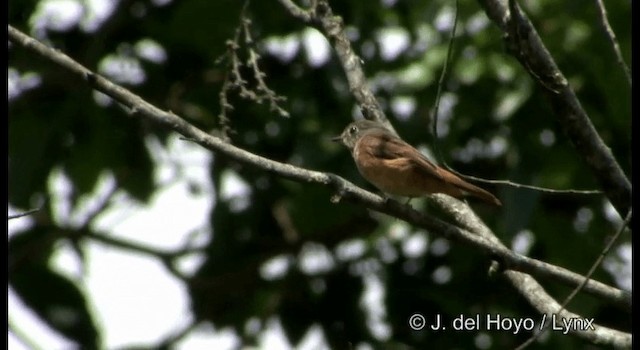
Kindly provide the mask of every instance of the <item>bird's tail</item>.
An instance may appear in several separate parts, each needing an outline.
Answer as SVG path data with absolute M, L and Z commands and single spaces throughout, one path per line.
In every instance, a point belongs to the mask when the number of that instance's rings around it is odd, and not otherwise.
M 439 169 L 440 175 L 451 185 L 451 190 L 446 193 L 455 197 L 461 197 L 466 195 L 470 195 L 478 198 L 490 204 L 497 206 L 502 206 L 501 201 L 489 192 L 481 188 L 471 184 L 463 180 L 454 174 L 450 172 Z
M 497 206 L 502 206 L 501 201 L 491 193 L 483 189 L 465 182 L 466 186 L 462 190 L 468 194 L 476 197 L 490 204 Z

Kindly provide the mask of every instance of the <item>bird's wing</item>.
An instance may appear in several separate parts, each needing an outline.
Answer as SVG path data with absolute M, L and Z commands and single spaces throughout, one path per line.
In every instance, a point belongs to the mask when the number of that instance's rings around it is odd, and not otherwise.
M 400 139 L 391 135 L 377 135 L 377 137 L 367 142 L 369 150 L 374 156 L 385 159 L 395 160 L 409 164 L 425 174 L 444 180 L 443 176 L 436 165 L 435 165 L 416 149 L 407 143 Z
M 446 193 L 455 197 L 460 197 L 466 193 L 480 198 L 490 203 L 500 206 L 501 204 L 497 198 L 488 192 L 463 180 L 451 172 L 439 167 L 434 164 L 415 148 L 395 136 L 385 133 L 374 134 L 366 135 L 361 138 L 357 147 L 360 152 L 365 152 L 389 166 L 397 169 L 408 168 L 442 182 L 442 185 L 439 191 L 435 191 L 431 188 L 431 192 L 439 192 Z

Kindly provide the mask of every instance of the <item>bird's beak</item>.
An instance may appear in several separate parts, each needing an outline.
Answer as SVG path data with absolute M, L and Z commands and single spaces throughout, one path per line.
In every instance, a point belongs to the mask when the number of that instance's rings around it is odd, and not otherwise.
M 342 136 L 334 136 L 336 137 L 332 137 L 331 140 L 331 141 L 336 142 L 341 142 L 342 140 Z

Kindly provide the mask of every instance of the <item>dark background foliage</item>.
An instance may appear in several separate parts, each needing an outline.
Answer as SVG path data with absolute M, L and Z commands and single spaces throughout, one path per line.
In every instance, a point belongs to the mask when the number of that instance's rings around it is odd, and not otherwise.
M 293 182 L 217 155 L 209 166 L 214 188 L 219 188 L 223 172 L 233 168 L 251 187 L 247 207 L 237 211 L 219 192 L 210 215 L 213 236 L 203 265 L 188 283 L 195 318 L 212 322 L 218 327 L 230 326 L 242 333 L 248 319 L 278 315 L 292 344 L 297 343 L 311 325 L 320 324 L 332 349 L 368 341 L 376 347 L 398 345 L 440 348 L 474 348 L 478 332 L 414 332 L 407 327 L 408 317 L 415 312 L 452 319 L 458 315 L 490 314 L 540 318 L 524 299 L 501 280 L 487 277 L 489 261 L 481 252 L 454 243 L 444 256 L 428 250 L 418 257 L 404 255 L 399 242 L 388 238 L 393 220 L 348 203 L 330 203 L 331 189 Z M 455 51 L 443 89 L 453 109 L 441 108 L 446 128 L 437 143 L 447 164 L 465 174 L 558 189 L 595 189 L 598 184 L 562 133 L 542 92 L 517 61 L 506 53 L 499 30 L 486 18 L 477 2 L 461 1 Z M 47 196 L 47 179 L 55 168 L 60 168 L 72 179 L 74 206 L 80 196 L 93 189 L 103 169 L 112 171 L 120 188 L 139 201 L 147 201 L 155 190 L 152 179 L 153 163 L 143 140 L 150 133 L 166 141 L 168 131 L 136 118 L 130 118 L 116 105 L 98 106 L 90 89 L 57 67 L 21 49 L 9 47 L 9 68 L 39 73 L 43 84 L 9 101 L 9 203 L 16 208 L 30 209 Z M 130 47 L 143 38 L 151 38 L 164 47 L 169 57 L 161 64 L 139 60 L 147 78 L 130 89 L 160 108 L 173 111 L 205 130 L 219 129 L 221 107 L 218 95 L 230 67 L 221 58 L 240 23 L 242 1 L 179 0 L 160 7 L 148 1 L 123 1 L 96 32 L 88 33 L 76 26 L 64 31 L 47 31 L 49 43 L 94 71 L 106 55 L 117 54 L 135 58 Z M 288 62 L 266 52 L 264 39 L 300 33 L 306 28 L 275 1 L 252 1 L 246 9 L 254 42 L 249 45 L 262 55 L 259 63 L 269 87 L 288 100 L 280 104 L 292 115 L 287 118 L 230 90 L 227 98 L 234 109 L 227 112 L 232 144 L 265 157 L 311 169 L 336 173 L 368 189 L 374 189 L 360 177 L 347 151 L 328 140 L 354 118 L 354 103 L 341 67 L 334 55 L 322 66 L 312 67 L 303 48 Z M 362 58 L 377 97 L 397 130 L 410 144 L 433 147 L 430 117 L 448 43 L 449 29 L 439 30 L 433 26 L 441 11 L 454 9 L 451 1 L 401 1 L 386 7 L 381 1 L 333 1 L 331 5 L 353 32 L 352 46 Z M 631 174 L 630 88 L 597 19 L 595 2 L 548 0 L 522 3 L 555 60 L 571 83 L 596 128 L 627 174 Z M 586 272 L 617 226 L 605 214 L 603 196 L 551 195 L 529 190 L 487 185 L 505 204 L 499 210 L 471 200 L 473 208 L 508 246 L 521 230 L 529 230 L 536 239 L 528 255 L 580 273 Z M 82 241 L 84 232 L 67 232 L 52 219 L 49 205 L 36 215 L 36 225 L 9 240 L 9 283 L 26 304 L 61 333 L 88 348 L 98 346 L 100 330 L 92 320 L 79 287 L 47 266 L 59 240 Z M 257 271 L 266 261 L 283 254 L 294 260 L 305 243 L 314 242 L 331 250 L 353 237 L 366 242 L 366 252 L 355 261 L 338 262 L 328 271 L 310 275 L 295 267 L 275 282 L 262 279 Z M 365 274 L 378 274 L 385 286 L 384 305 L 392 336 L 388 339 L 376 339 L 368 327 L 360 301 Z M 593 297 L 578 295 L 569 308 L 602 324 L 630 332 L 631 315 Z M 609 18 L 626 59 L 631 53 L 630 1 L 607 1 Z M 376 36 L 383 27 L 402 27 L 410 37 L 410 47 L 392 60 L 382 59 Z M 28 22 L 39 1 L 9 1 L 9 24 L 30 33 Z M 69 329 L 48 316 L 47 310 L 61 303 L 76 311 L 83 327 Z M 491 332 L 493 348 L 512 348 L 526 339 L 529 333 Z M 543 345 L 550 349 L 586 347 L 578 338 L 553 334 Z M 412 98 L 416 109 L 408 119 L 390 108 L 397 97 Z M 297 235 L 288 238 L 273 209 L 285 210 Z M 548 293 L 561 300 L 571 289 L 542 280 Z M 448 267 L 452 276 L 445 284 L 432 277 L 440 267 Z M 599 268 L 594 279 L 616 286 L 613 276 Z M 579 212 L 591 214 L 584 231 L 575 225 Z M 256 84 L 249 69 L 243 69 L 249 87 Z M 438 236 L 410 229 L 411 234 L 428 236 L 431 243 Z M 244 42 L 238 52 L 239 60 L 248 60 Z M 554 143 L 545 146 L 540 135 L 553 135 Z M 412 205 L 430 210 L 425 200 L 413 200 Z M 496 145 L 497 140 L 505 141 L 503 151 L 490 152 Z M 358 271 L 363 262 L 374 262 L 370 271 Z M 385 249 L 395 252 L 394 259 L 385 259 Z M 409 80 L 402 80 L 410 68 L 415 72 Z M 55 293 L 32 293 L 47 287 Z M 618 244 L 631 241 L 627 233 Z

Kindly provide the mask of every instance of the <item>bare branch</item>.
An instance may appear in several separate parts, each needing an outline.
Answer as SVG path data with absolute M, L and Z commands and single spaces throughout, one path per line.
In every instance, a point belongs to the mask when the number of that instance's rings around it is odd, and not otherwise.
M 520 61 L 523 66 L 540 85 L 547 94 L 554 110 L 556 117 L 582 159 L 589 167 L 599 182 L 602 189 L 618 212 L 622 215 L 631 209 L 631 183 L 614 157 L 610 150 L 602 140 L 566 79 L 555 63 L 532 24 L 514 0 L 509 0 L 507 5 L 504 1 L 496 0 L 478 0 L 488 15 L 499 27 L 504 32 L 508 50 Z
M 433 121 L 433 129 L 432 131 L 434 139 L 433 144 L 439 159 L 445 168 L 452 170 L 446 163 L 439 146 L 438 128 L 439 108 L 442 90 L 449 62 L 452 60 L 453 50 L 453 45 L 455 41 L 455 36 L 458 23 L 459 5 L 459 1 L 455 0 L 455 14 L 453 20 L 453 24 L 449 40 L 447 52 L 442 71 L 438 82 L 433 111 L 431 118 Z
M 511 269 L 502 272 L 502 276 L 506 278 L 523 297 L 546 318 L 559 320 L 572 318 L 583 320 L 580 316 L 563 310 L 567 302 L 559 308 L 551 308 L 550 305 L 558 305 L 555 299 L 551 297 L 535 279 L 529 275 L 519 271 L 530 272 L 526 270 Z M 506 249 L 500 241 L 482 221 L 468 207 L 461 204 L 442 206 L 450 211 L 445 212 L 452 217 L 466 229 L 485 238 L 493 243 Z M 603 327 L 594 323 L 592 332 L 597 332 L 597 336 L 591 332 L 575 330 L 572 334 L 598 344 L 619 345 L 630 344 L 630 334 Z M 588 284 L 590 277 L 580 277 L 582 281 L 576 290 L 580 290 Z M 445 200 L 446 196 L 437 196 L 435 200 Z M 533 342 L 539 333 L 529 339 Z M 539 328 L 544 328 L 544 322 Z M 573 273 L 566 271 L 569 275 Z
M 432 114 L 433 124 L 432 131 L 434 138 L 433 146 L 440 162 L 446 169 L 467 180 L 472 180 L 477 182 L 501 185 L 517 188 L 529 189 L 538 191 L 543 193 L 585 195 L 602 194 L 602 191 L 594 190 L 576 190 L 572 189 L 562 190 L 552 189 L 536 186 L 521 184 L 506 180 L 489 180 L 463 174 L 450 167 L 447 163 L 441 152 L 438 141 L 439 140 L 437 127 L 438 123 L 440 98 L 444 81 L 447 71 L 448 65 L 452 58 L 453 47 L 458 20 L 458 1 L 456 0 L 455 5 L 455 13 L 449 41 L 447 53 L 443 68 L 438 82 L 437 91 Z
M 200 323 L 200 321 L 194 320 L 185 326 L 164 339 L 154 348 L 161 349 L 170 349 L 176 347 L 176 344 L 182 340 L 187 336 L 194 330 L 195 330 Z
M 184 274 L 176 268 L 176 260 L 186 255 L 196 253 L 201 253 L 205 251 L 205 248 L 187 247 L 171 251 L 152 248 L 146 245 L 113 237 L 106 234 L 96 233 L 90 230 L 82 229 L 81 230 L 69 232 L 69 235 L 78 238 L 88 238 L 96 242 L 106 245 L 133 252 L 140 254 L 147 255 L 157 258 L 162 262 L 167 270 L 175 277 L 183 281 L 187 281 L 189 277 Z
M 516 254 L 502 245 L 493 235 L 479 235 L 471 225 L 465 229 L 458 227 L 428 216 L 396 201 L 382 198 L 358 187 L 338 176 L 332 174 L 308 170 L 262 157 L 231 145 L 199 129 L 172 113 L 162 111 L 131 92 L 90 71 L 60 52 L 52 49 L 27 36 L 9 25 L 9 37 L 12 42 L 56 63 L 71 73 L 84 78 L 95 89 L 106 94 L 130 109 L 132 115 L 144 118 L 173 130 L 181 134 L 206 148 L 241 162 L 298 182 L 320 184 L 334 188 L 337 193 L 331 200 L 335 202 L 346 199 L 376 211 L 404 220 L 413 225 L 471 246 L 503 262 L 508 269 L 516 269 L 541 276 L 549 277 L 577 287 L 585 278 L 562 268 Z M 585 291 L 616 304 L 630 307 L 630 294 L 591 280 L 585 286 Z M 462 203 L 445 196 L 433 196 L 449 203 L 445 207 L 453 207 L 452 203 Z M 146 248 L 149 252 L 167 254 Z
M 540 277 L 550 278 L 568 286 L 580 286 L 584 281 L 585 277 L 564 268 L 514 253 L 502 243 L 468 206 L 459 201 L 455 201 L 444 195 L 433 195 L 434 201 L 439 202 L 447 201 L 447 203 L 440 203 L 439 207 L 459 225 L 464 229 L 482 237 L 490 242 L 494 250 L 490 252 L 495 260 L 500 261 L 502 270 L 513 270 L 523 272 Z M 621 290 L 593 280 L 589 280 L 584 287 L 584 291 L 592 295 L 601 297 L 625 309 L 631 306 L 631 294 Z M 517 256 L 516 260 L 506 256 L 511 254 Z
M 570 302 L 585 286 L 597 268 L 601 263 L 613 245 L 630 222 L 632 214 L 630 211 L 626 217 L 623 223 L 616 233 L 605 247 L 591 267 L 585 277 L 583 282 L 568 295 L 560 306 L 556 314 L 561 314 Z M 546 326 L 542 324 L 541 331 L 535 334 L 517 348 L 518 349 L 523 349 L 535 341 L 551 323 Z
M 598 13 L 601 24 L 616 56 L 618 63 L 622 69 L 628 81 L 630 87 L 632 86 L 632 82 L 631 71 L 625 61 L 623 57 L 616 37 L 609 23 L 607 14 L 606 9 L 602 0 L 596 0 L 596 4 L 598 8 Z
M 363 115 L 366 119 L 375 120 L 382 122 L 391 130 L 395 133 L 395 130 L 388 120 L 381 107 L 368 86 L 362 65 L 362 61 L 354 52 L 344 30 L 344 24 L 341 17 L 334 15 L 331 8 L 326 0 L 317 0 L 314 5 L 310 13 L 312 16 L 312 22 L 331 42 L 346 75 L 350 90 L 361 110 Z M 286 3 L 290 1 L 280 0 L 288 10 Z
M 304 10 L 298 6 L 291 0 L 278 0 L 287 11 L 293 16 L 306 23 L 310 23 L 313 19 L 313 16 L 310 10 Z
M 560 305 L 551 297 L 547 294 L 539 283 L 534 279 L 528 275 L 513 271 L 505 271 L 504 275 L 510 282 L 527 300 L 532 306 L 542 313 L 543 317 L 540 326 L 544 327 L 549 322 L 554 322 L 555 330 L 562 333 L 566 330 L 569 333 L 584 339 L 594 344 L 629 349 L 631 348 L 631 334 L 604 327 L 593 323 L 594 318 L 584 318 L 578 315 L 565 310 L 560 312 Z M 568 322 L 572 322 L 572 327 L 567 326 Z
M 512 266 L 544 274 L 577 286 L 582 280 L 579 275 L 566 275 L 561 268 L 550 269 L 548 264 L 518 255 L 505 248 L 492 243 L 470 232 L 463 230 L 437 219 L 429 217 L 393 200 L 386 200 L 354 185 L 342 178 L 333 174 L 309 170 L 265 158 L 236 147 L 199 129 L 172 113 L 162 111 L 131 92 L 90 71 L 67 56 L 44 45 L 9 26 L 9 36 L 11 41 L 21 45 L 56 63 L 79 76 L 89 77 L 88 82 L 93 88 L 104 93 L 130 108 L 134 115 L 146 118 L 153 122 L 169 128 L 210 150 L 217 152 L 243 163 L 271 172 L 288 179 L 305 183 L 314 183 L 333 187 L 339 193 L 332 199 L 337 202 L 343 198 L 357 202 L 369 208 L 407 221 L 419 227 L 438 232 L 479 248 L 486 252 L 503 259 Z M 630 302 L 623 292 L 611 287 L 603 288 L 595 288 L 595 282 L 590 282 L 586 289 L 613 302 L 625 304 Z M 448 205 L 461 202 L 447 197 Z
M 11 215 L 8 215 L 8 220 L 10 220 L 26 216 L 33 214 L 42 209 L 40 208 L 34 208 L 36 209 L 31 209 L 25 212 Z
M 599 190 L 587 190 L 565 189 L 553 189 L 530 185 L 521 184 L 506 180 L 492 180 L 484 179 L 468 175 L 462 174 L 458 172 L 453 169 L 447 168 L 453 172 L 457 175 L 465 179 L 483 183 L 501 185 L 509 186 L 514 188 L 518 188 L 534 190 L 539 192 L 553 194 L 562 194 L 585 195 L 597 195 L 605 193 Z
M 250 31 L 251 25 L 251 21 L 247 15 L 247 9 L 249 1 L 245 0 L 240 15 L 239 23 L 235 31 L 233 38 L 226 41 L 227 49 L 226 53 L 215 62 L 218 63 L 225 59 L 228 61 L 228 66 L 220 93 L 219 98 L 221 109 L 218 116 L 220 127 L 220 134 L 225 141 L 229 140 L 229 133 L 232 132 L 227 113 L 233 110 L 233 106 L 228 101 L 228 95 L 231 90 L 235 89 L 239 90 L 239 96 L 259 104 L 266 100 L 270 102 L 270 111 L 275 112 L 284 117 L 289 117 L 289 114 L 279 103 L 286 100 L 285 96 L 280 96 L 268 86 L 265 80 L 266 75 L 260 68 L 258 61 L 260 57 L 259 53 L 253 47 L 254 41 Z M 248 67 L 252 71 L 254 79 L 257 85 L 255 88 L 250 86 L 248 81 L 244 79 L 241 70 L 242 66 Z M 239 54 L 241 47 L 247 52 L 248 57 L 245 63 L 242 61 Z
M 284 117 L 289 117 L 290 115 L 287 111 L 278 104 L 280 101 L 284 101 L 287 99 L 283 96 L 277 95 L 276 92 L 269 88 L 264 79 L 266 75 L 260 68 L 258 62 L 260 55 L 252 48 L 248 48 L 248 52 L 249 56 L 247 64 L 252 69 L 254 78 L 257 83 L 256 91 L 259 93 L 256 96 L 256 102 L 260 103 L 265 99 L 269 101 L 270 105 L 270 110 L 276 112 Z M 248 45 L 250 38 L 249 23 L 248 21 L 242 21 L 246 39 Z

